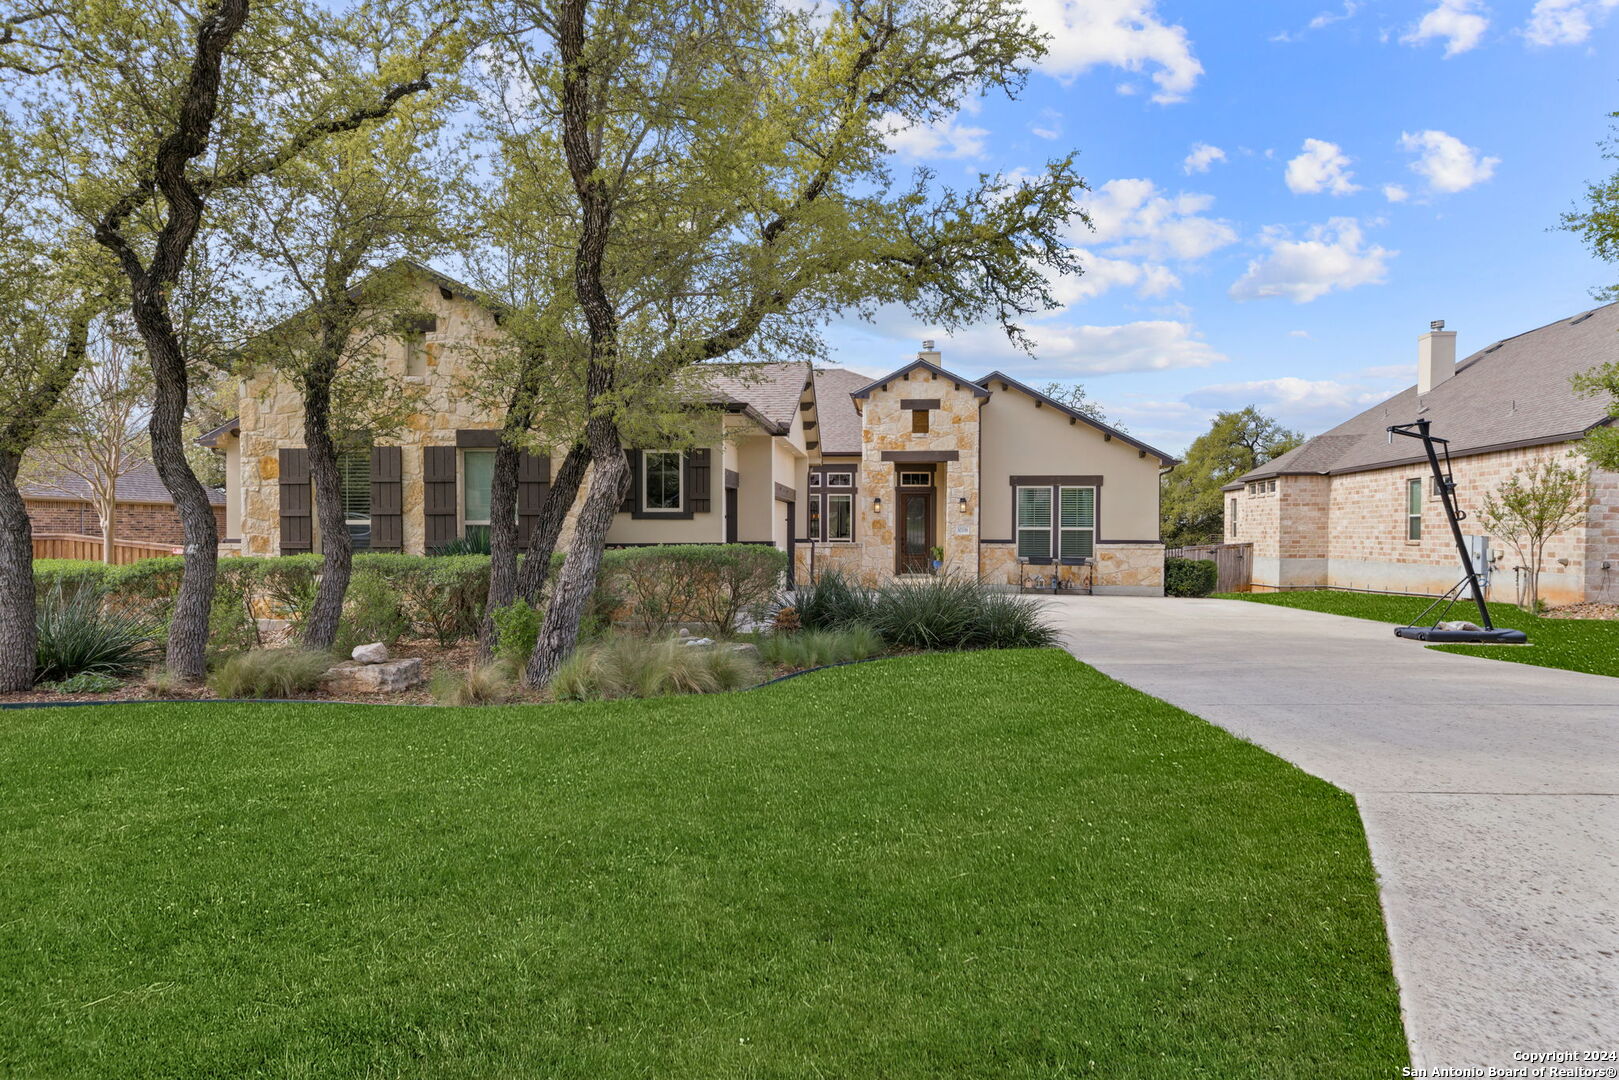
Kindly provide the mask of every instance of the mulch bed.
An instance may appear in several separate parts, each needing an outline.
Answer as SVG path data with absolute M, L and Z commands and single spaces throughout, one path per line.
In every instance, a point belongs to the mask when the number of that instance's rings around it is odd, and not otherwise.
M 1545 617 L 1556 619 L 1575 619 L 1614 620 L 1619 619 L 1619 603 L 1584 602 L 1554 608 L 1546 612 Z

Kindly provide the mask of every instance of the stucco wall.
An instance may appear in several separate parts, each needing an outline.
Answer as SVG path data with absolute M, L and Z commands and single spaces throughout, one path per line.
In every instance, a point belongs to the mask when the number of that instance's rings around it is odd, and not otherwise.
M 1049 406 L 1037 407 L 1034 399 L 1007 384 L 991 382 L 992 397 L 982 411 L 983 530 L 987 540 L 1012 537 L 1012 493 L 1009 478 L 1014 475 L 1098 475 L 1104 478 L 1098 494 L 1100 540 L 1157 540 L 1159 536 L 1159 458 L 1150 454 L 1143 458 L 1137 448 L 1117 439 L 1108 440 L 1103 432 L 1081 420 L 1070 424 L 1070 417 Z

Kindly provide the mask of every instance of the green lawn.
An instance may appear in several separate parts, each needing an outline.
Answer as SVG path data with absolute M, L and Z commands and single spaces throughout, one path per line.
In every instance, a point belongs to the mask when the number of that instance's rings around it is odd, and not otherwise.
M 1427 646 L 1434 649 L 1527 664 L 1619 677 L 1619 620 L 1553 619 L 1533 616 L 1512 605 L 1489 604 L 1490 615 L 1496 626 L 1523 630 L 1529 638 L 1528 646 L 1444 644 Z M 1419 616 L 1431 601 L 1427 598 L 1354 593 L 1326 590 L 1304 590 L 1281 593 L 1223 594 L 1219 597 L 1304 609 L 1388 623 L 1392 626 L 1406 625 Z M 1478 621 L 1475 604 L 1458 602 L 1446 618 Z
M 743 694 L 585 705 L 470 710 L 282 705 L 133 706 L 0 712 L 0 1075 L 11 1077 L 833 1078 L 1394 1076 L 1407 1059 L 1372 871 L 1353 799 L 1252 746 L 1052 651 L 925 656 L 844 667 Z

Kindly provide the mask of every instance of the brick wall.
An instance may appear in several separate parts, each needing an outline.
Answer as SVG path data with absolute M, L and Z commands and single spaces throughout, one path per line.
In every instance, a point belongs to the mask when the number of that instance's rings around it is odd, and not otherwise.
M 119 508 L 115 525 L 116 539 L 124 540 L 178 544 L 183 542 L 183 531 L 179 517 L 172 504 L 146 504 L 122 503 Z M 76 534 L 98 537 L 102 535 L 99 518 L 89 502 L 70 500 L 25 499 L 25 504 L 35 534 Z M 214 511 L 220 537 L 225 536 L 224 507 L 215 506 Z
M 1276 492 L 1237 492 L 1237 526 L 1228 530 L 1228 541 L 1254 543 L 1253 579 L 1256 585 L 1287 586 L 1321 585 L 1431 593 L 1444 592 L 1460 578 L 1460 565 L 1441 501 L 1433 494 L 1427 464 L 1415 464 L 1333 476 L 1286 476 L 1276 479 Z M 1541 565 L 1542 596 L 1552 604 L 1619 599 L 1619 475 L 1593 470 L 1590 479 L 1592 502 L 1584 523 L 1559 535 L 1548 544 Z M 1469 515 L 1462 525 L 1465 536 L 1484 532 L 1477 514 L 1485 498 L 1516 471 L 1550 459 L 1584 468 L 1583 458 L 1570 457 L 1567 443 L 1456 458 L 1452 463 L 1459 507 Z M 1517 597 L 1514 569 L 1522 561 L 1508 543 L 1491 537 L 1491 600 L 1511 601 Z M 1407 482 L 1419 478 L 1423 485 L 1421 539 L 1407 539 Z

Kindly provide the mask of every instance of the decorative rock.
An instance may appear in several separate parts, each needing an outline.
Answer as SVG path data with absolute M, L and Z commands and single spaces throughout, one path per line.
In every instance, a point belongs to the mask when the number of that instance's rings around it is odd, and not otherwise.
M 694 646 L 710 646 L 715 644 L 713 639 L 705 637 L 687 639 L 682 641 L 682 645 L 689 647 Z
M 734 653 L 739 655 L 748 656 L 756 660 L 760 659 L 760 653 L 757 645 L 749 642 L 739 642 L 728 645 L 729 650 Z
M 328 670 L 321 678 L 322 687 L 328 691 L 340 693 L 379 693 L 409 690 L 424 681 L 423 660 L 419 658 L 407 658 L 376 663 L 343 662 Z
M 352 653 L 353 660 L 363 664 L 380 664 L 390 659 L 389 649 L 384 643 L 376 642 L 355 647 Z

